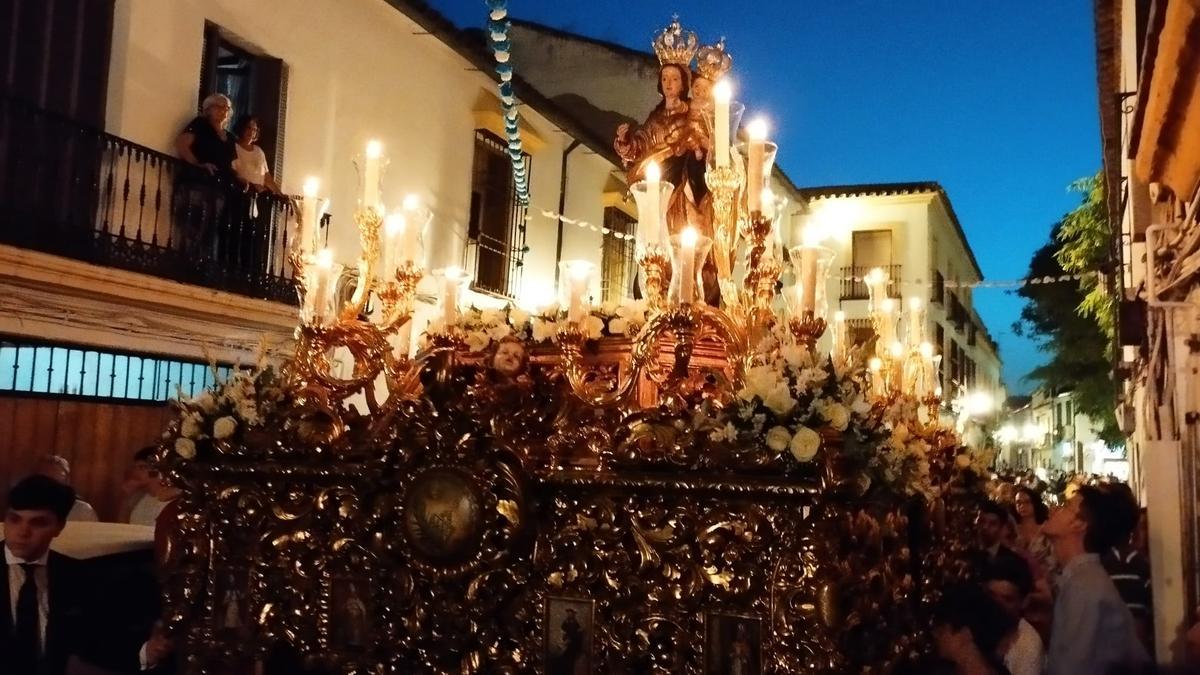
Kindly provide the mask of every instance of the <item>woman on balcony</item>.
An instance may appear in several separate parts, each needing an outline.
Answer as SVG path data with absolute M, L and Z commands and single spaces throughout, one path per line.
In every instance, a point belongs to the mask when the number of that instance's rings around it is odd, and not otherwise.
M 222 94 L 212 94 L 202 101 L 202 114 L 191 121 L 181 132 L 176 143 L 177 152 L 187 165 L 176 182 L 176 201 L 177 225 L 185 228 L 186 253 L 196 252 L 205 258 L 225 258 L 223 240 L 228 242 L 231 218 L 226 208 L 228 198 L 235 185 L 234 161 L 237 156 L 234 136 L 225 129 L 231 116 L 232 104 L 229 98 Z M 243 220 L 245 215 L 232 220 Z
M 246 203 L 238 203 L 238 221 L 242 224 L 241 231 L 233 234 L 237 240 L 236 262 L 242 270 L 252 276 L 271 273 L 268 264 L 274 234 L 271 228 L 270 203 L 260 217 L 260 194 L 282 195 L 282 191 L 272 176 L 266 156 L 262 148 L 257 145 L 261 127 L 259 118 L 251 113 L 240 117 L 233 127 L 236 155 L 232 165 L 236 176 L 245 189 L 243 196 Z

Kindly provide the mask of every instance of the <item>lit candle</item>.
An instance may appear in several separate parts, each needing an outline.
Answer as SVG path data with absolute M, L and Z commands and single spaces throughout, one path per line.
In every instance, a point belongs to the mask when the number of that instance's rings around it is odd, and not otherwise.
M 381 159 L 383 155 L 383 147 L 380 141 L 372 140 L 367 143 L 365 156 L 364 179 L 362 202 L 363 208 L 372 209 L 379 209 L 379 191 Z
M 646 184 L 646 209 L 651 219 L 651 223 L 646 224 L 647 228 L 647 241 L 661 243 L 661 217 L 660 192 L 661 170 L 657 162 L 652 161 L 647 164 L 644 172 Z
M 894 339 L 895 333 L 895 316 L 894 318 L 895 304 L 891 298 L 884 298 L 880 304 L 880 333 L 879 338 L 884 345 L 890 345 Z
M 921 298 L 913 296 L 909 300 L 908 333 L 907 332 L 908 343 L 912 346 L 919 345 L 924 342 L 925 312 Z
M 882 397 L 884 393 L 884 386 L 882 374 L 882 360 L 878 357 L 872 357 L 868 362 L 872 393 L 878 397 Z
M 801 248 L 801 286 L 802 290 L 801 305 L 802 311 L 806 313 L 811 312 L 815 313 L 816 305 L 817 247 L 806 245 Z
M 746 186 L 748 199 L 748 208 L 751 213 L 761 211 L 762 188 L 764 184 L 763 170 L 764 166 L 765 142 L 767 134 L 767 126 L 765 120 L 759 118 L 749 124 L 747 129 L 749 138 L 748 149 Z
M 332 251 L 325 247 L 314 256 L 313 273 L 311 277 L 312 284 L 306 295 L 306 304 L 311 295 L 310 312 L 313 324 L 322 325 L 325 321 L 328 313 L 335 301 L 334 294 L 336 290 L 333 277 L 334 264 Z
M 401 248 L 406 228 L 406 216 L 401 213 L 394 212 L 387 215 L 384 222 L 384 238 L 381 265 L 378 274 L 380 279 L 385 282 L 394 281 L 396 272 L 399 266 L 401 258 Z
M 928 342 L 921 342 L 919 346 L 920 360 L 919 380 L 917 394 L 918 398 L 923 398 L 929 387 L 930 381 L 934 373 L 934 349 L 932 344 Z
M 680 303 L 689 304 L 693 301 L 695 277 L 695 254 L 698 237 L 697 229 L 690 225 L 681 232 L 680 239 L 680 257 L 681 261 L 680 278 Z
M 730 112 L 730 104 L 732 93 L 732 89 L 727 79 L 723 79 L 713 87 L 713 93 L 715 108 L 715 119 L 714 123 L 715 149 L 716 154 L 715 163 L 718 168 L 728 167 L 730 154 L 729 150 Z
M 297 234 L 301 248 L 301 252 L 305 254 L 309 253 L 315 248 L 314 244 L 317 230 L 317 193 L 319 189 L 319 179 L 309 176 L 304 181 L 302 190 L 303 198 L 301 203 L 300 224 Z
M 456 324 L 458 317 L 459 294 L 460 286 L 465 276 L 464 271 L 458 267 L 447 267 L 443 272 L 442 306 L 443 314 L 443 325 L 448 328 Z
M 585 261 L 575 261 L 568 268 L 568 309 L 567 318 L 569 322 L 574 323 L 582 322 L 588 313 L 585 299 L 587 295 L 592 265 Z
M 834 357 L 835 363 L 839 364 L 844 361 L 845 353 L 847 347 L 846 340 L 846 319 L 844 311 L 839 310 L 834 313 L 834 320 L 831 329 L 832 353 Z
M 415 262 L 418 255 L 419 241 L 422 227 L 421 216 L 419 212 L 421 205 L 419 197 L 414 194 L 409 194 L 402 200 L 402 209 L 405 216 L 404 221 L 405 225 L 400 248 L 398 260 L 400 264 Z

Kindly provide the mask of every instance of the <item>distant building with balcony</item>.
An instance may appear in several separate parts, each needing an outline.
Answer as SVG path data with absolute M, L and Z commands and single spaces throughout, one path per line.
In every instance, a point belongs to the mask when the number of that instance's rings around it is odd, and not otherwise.
M 799 192 L 806 204 L 803 226 L 819 228 L 826 237 L 825 244 L 836 251 L 827 291 L 831 311 L 844 311 L 852 335 L 859 343 L 873 339 L 868 313 L 868 291 L 863 279 L 872 268 L 882 268 L 889 276 L 888 294 L 899 301 L 897 306 L 907 311 L 909 298 L 920 298 L 927 308 L 925 335 L 942 357 L 940 383 L 948 399 L 961 390 L 986 392 L 998 406 L 1005 399 L 999 350 L 973 306 L 973 287 L 983 276 L 946 192 L 936 181 L 815 187 L 800 187 Z
M 260 197 L 254 210 L 240 186 L 210 182 L 175 157 L 175 139 L 208 93 L 223 92 L 233 100 L 233 118 L 253 112 L 262 122 L 261 146 L 283 190 L 295 195 L 306 176 L 318 176 L 331 202 L 321 238 L 351 270 L 360 249 L 353 214 L 359 190 L 352 160 L 372 137 L 381 140 L 389 157 L 382 198 L 394 208 L 406 193 L 416 193 L 435 213 L 425 244 L 425 268 L 461 265 L 475 278 L 467 302 L 495 304 L 552 296 L 559 258 L 587 258 L 626 270 L 611 278 L 630 279 L 632 247 L 598 230 L 631 231 L 633 206 L 624 204 L 625 180 L 608 137 L 597 136 L 519 77 L 513 78 L 530 181 L 530 205 L 517 201 L 492 55 L 486 44 L 458 30 L 419 0 L 378 2 L 166 3 L 143 0 L 20 0 L 0 6 L 0 26 L 6 46 L 0 53 L 0 484 L 29 469 L 38 453 L 59 452 L 75 464 L 76 485 L 106 518 L 116 518 L 120 475 L 136 449 L 158 438 L 168 413 L 167 399 L 197 393 L 238 363 L 251 363 L 263 336 L 280 351 L 288 349 L 298 314 L 288 251 L 295 236 L 295 215 L 289 198 Z M 542 211 L 564 211 L 596 228 L 564 227 Z M 433 306 L 423 302 L 414 328 L 419 333 Z M 432 297 L 432 278 L 421 292 Z
M 1034 391 L 1023 416 L 1019 413 L 1014 417 L 1028 423 L 1020 428 L 1022 445 L 1029 449 L 1029 466 L 1062 471 L 1105 475 L 1112 474 L 1124 479 L 1128 477 L 1129 464 L 1121 447 L 1111 448 L 1100 438 L 1101 424 L 1087 415 L 1079 412 L 1075 391 L 1050 392 L 1040 388 Z

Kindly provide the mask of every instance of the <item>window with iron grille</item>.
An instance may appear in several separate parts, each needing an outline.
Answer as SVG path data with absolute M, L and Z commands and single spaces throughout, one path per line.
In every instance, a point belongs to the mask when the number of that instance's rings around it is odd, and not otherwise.
M 628 237 L 605 236 L 603 240 L 602 259 L 602 300 L 606 302 L 617 302 L 630 295 L 636 267 L 635 262 L 635 243 L 636 219 L 617 207 L 607 207 L 604 212 L 604 226 L 612 233 L 620 233 Z
M 214 369 L 204 362 L 77 345 L 34 341 L 23 338 L 0 337 L 0 394 L 29 395 L 43 395 L 64 398 L 104 399 L 156 403 L 182 396 L 193 397 L 231 374 L 233 368 L 223 365 Z
M 473 251 L 475 268 L 473 289 L 487 293 L 512 298 L 519 286 L 526 244 L 526 209 L 517 198 L 511 160 L 505 142 L 487 130 L 477 129 L 475 133 L 471 202 L 468 229 L 468 253 Z M 524 153 L 527 177 L 531 171 L 531 158 Z
M 932 293 L 931 302 L 938 304 L 944 303 L 945 295 L 945 279 L 943 275 L 940 271 L 935 270 L 932 275 L 933 279 Z

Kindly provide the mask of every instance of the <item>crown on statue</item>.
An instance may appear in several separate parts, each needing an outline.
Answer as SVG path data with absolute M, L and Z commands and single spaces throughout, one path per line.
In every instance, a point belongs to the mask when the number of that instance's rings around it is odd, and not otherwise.
M 672 64 L 688 67 L 698 50 L 698 38 L 694 32 L 684 30 L 680 24 L 676 14 L 670 24 L 655 38 L 652 44 L 661 66 Z
M 699 75 L 710 81 L 715 82 L 722 78 L 732 67 L 732 56 L 726 52 L 725 39 L 723 36 L 716 44 L 703 46 L 697 52 L 697 70 Z

